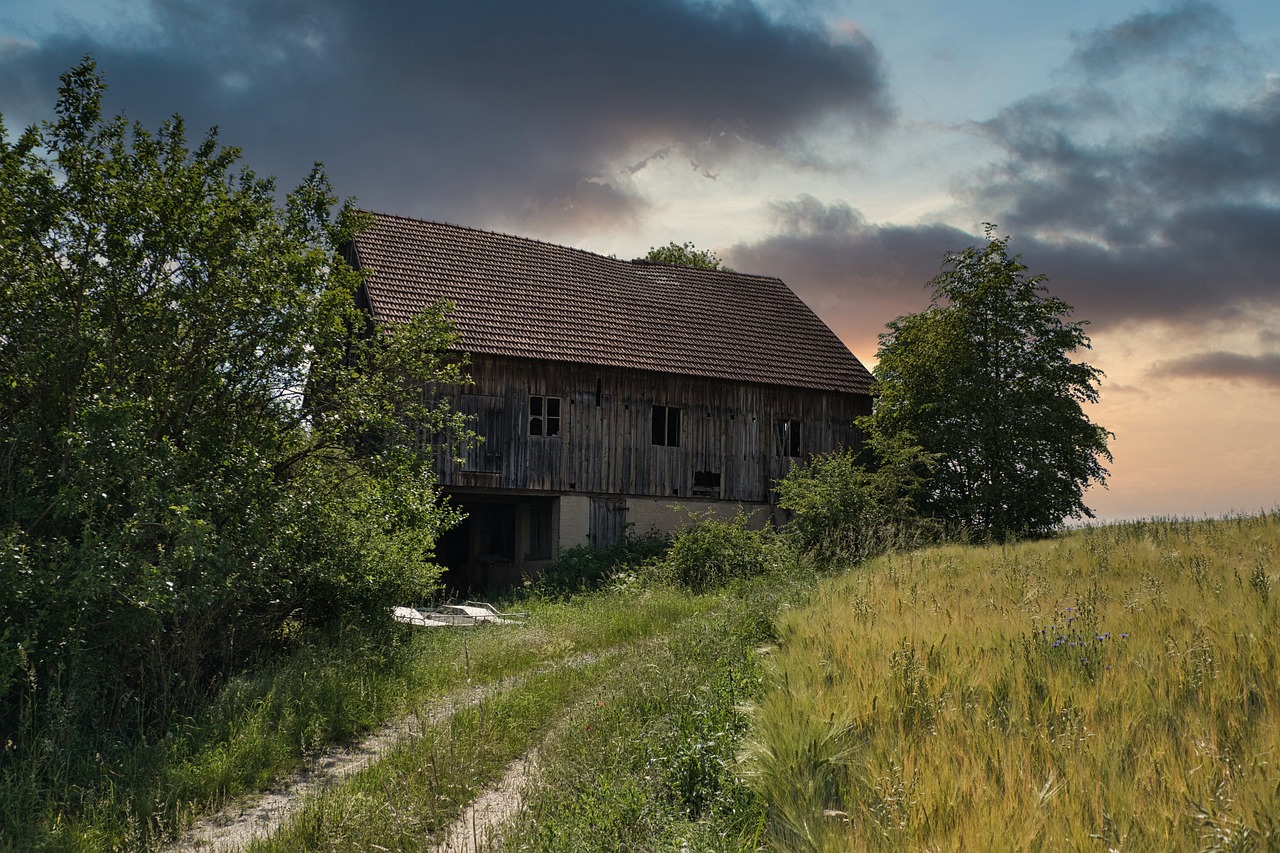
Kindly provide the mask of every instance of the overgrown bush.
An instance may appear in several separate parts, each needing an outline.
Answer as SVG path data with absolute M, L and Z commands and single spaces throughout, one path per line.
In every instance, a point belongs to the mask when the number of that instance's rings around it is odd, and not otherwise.
M 826 565 L 859 561 L 897 547 L 910 547 L 938 539 L 942 531 L 935 522 L 921 517 L 916 510 L 918 497 L 926 488 L 932 459 L 914 446 L 873 447 L 861 452 L 844 449 L 816 457 L 795 468 L 777 484 L 778 505 L 793 513 L 782 532 L 797 550 Z
M 360 279 L 338 252 L 363 225 L 363 216 L 338 202 L 320 168 L 281 203 L 272 181 L 258 178 L 212 133 L 192 149 L 179 117 L 152 133 L 102 113 L 103 82 L 88 59 L 62 77 L 56 120 L 29 129 L 13 142 L 0 130 L 0 456 L 6 460 L 0 495 L 0 743 L 62 742 L 93 753 L 95 743 L 133 739 L 180 713 L 233 670 L 279 642 L 286 629 L 382 608 L 405 589 L 431 585 L 440 570 L 430 563 L 430 544 L 454 514 L 442 505 L 415 435 L 462 425 L 421 389 L 430 383 L 462 381 L 441 307 L 395 329 L 372 328 L 354 301 Z
M 532 584 L 533 589 L 540 594 L 555 598 L 595 590 L 624 579 L 644 564 L 663 555 L 669 546 L 669 540 L 652 530 L 638 536 L 629 525 L 621 538 L 614 544 L 601 548 L 584 545 L 562 550 L 557 561 L 546 568 Z
M 735 580 L 751 578 L 764 574 L 772 564 L 771 546 L 772 534 L 771 530 L 752 530 L 749 525 L 750 518 L 740 510 L 733 518 L 724 521 L 710 512 L 701 515 L 691 514 L 691 523 L 675 534 L 665 557 L 654 566 L 654 575 L 657 579 L 676 584 L 696 592 L 702 592 Z

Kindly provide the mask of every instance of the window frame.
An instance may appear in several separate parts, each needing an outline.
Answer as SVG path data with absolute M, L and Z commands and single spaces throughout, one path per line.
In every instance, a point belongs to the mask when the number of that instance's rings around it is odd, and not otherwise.
M 804 454 L 804 446 L 803 439 L 804 431 L 802 419 L 794 418 L 782 418 L 777 421 L 778 450 L 779 456 L 794 459 L 802 458 Z
M 530 394 L 528 409 L 528 436 L 533 437 L 550 438 L 561 436 L 563 428 L 563 411 L 562 398 L 555 396 Z
M 681 417 L 681 411 L 679 407 L 655 404 L 653 408 L 651 420 L 651 438 L 653 446 L 680 447 Z

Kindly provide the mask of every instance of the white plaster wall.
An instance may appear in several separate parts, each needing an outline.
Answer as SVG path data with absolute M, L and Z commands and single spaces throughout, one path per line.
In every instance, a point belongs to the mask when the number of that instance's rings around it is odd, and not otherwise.
M 648 498 L 627 496 L 627 522 L 632 525 L 632 534 L 642 535 L 652 529 L 668 535 L 689 524 L 691 520 L 690 513 L 700 517 L 709 511 L 718 519 L 727 520 L 733 518 L 740 507 L 749 518 L 749 526 L 755 530 L 765 526 L 770 518 L 770 507 L 764 503 L 742 503 L 723 501 L 680 498 Z
M 590 506 L 590 498 L 584 495 L 562 495 L 559 499 L 559 516 L 557 549 L 565 549 L 589 544 Z

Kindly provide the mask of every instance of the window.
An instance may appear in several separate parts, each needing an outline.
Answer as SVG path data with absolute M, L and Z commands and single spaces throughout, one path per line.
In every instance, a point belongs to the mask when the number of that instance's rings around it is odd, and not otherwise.
M 802 425 L 799 419 L 783 419 L 778 422 L 779 448 L 779 455 L 793 458 L 802 456 Z
M 692 496 L 719 497 L 721 488 L 721 476 L 719 472 L 695 471 L 694 474 Z
M 561 427 L 561 400 L 557 397 L 548 397 L 537 395 L 530 395 L 529 414 L 529 435 L 534 436 L 559 436 Z
M 674 447 L 680 447 L 680 408 L 655 405 L 653 409 L 652 430 L 652 444 Z

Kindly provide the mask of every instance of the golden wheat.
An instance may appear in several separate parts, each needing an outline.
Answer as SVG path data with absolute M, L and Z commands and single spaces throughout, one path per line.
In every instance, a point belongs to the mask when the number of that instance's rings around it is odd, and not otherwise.
M 768 804 L 770 833 L 778 848 L 792 850 L 1250 850 L 1280 846 L 1280 638 L 1277 631 L 1276 563 L 1280 548 L 1280 519 L 1275 514 L 1213 521 L 1155 521 L 1086 529 L 1051 540 L 1004 547 L 947 547 L 883 558 L 822 585 L 811 604 L 782 618 L 780 649 L 771 657 L 771 688 L 757 709 L 744 751 L 745 765 Z

